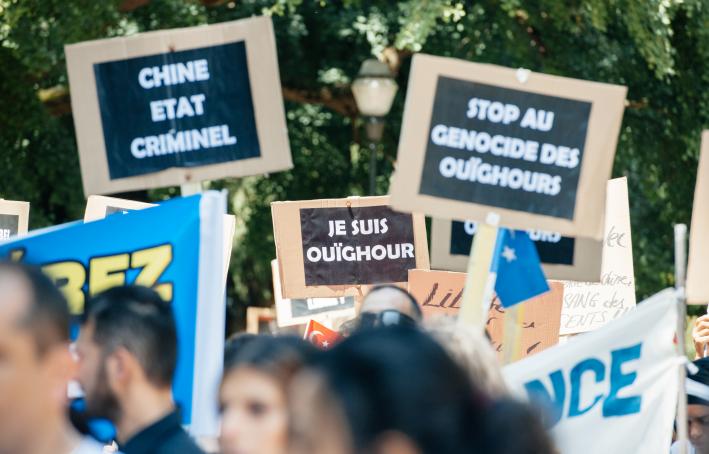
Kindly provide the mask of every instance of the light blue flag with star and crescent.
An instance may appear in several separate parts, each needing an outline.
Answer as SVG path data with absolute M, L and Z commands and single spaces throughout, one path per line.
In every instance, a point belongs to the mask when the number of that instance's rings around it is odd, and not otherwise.
M 495 291 L 503 307 L 509 307 L 533 298 L 548 291 L 549 287 L 543 272 L 537 250 L 533 242 L 525 231 L 499 228 L 490 273 L 496 273 Z

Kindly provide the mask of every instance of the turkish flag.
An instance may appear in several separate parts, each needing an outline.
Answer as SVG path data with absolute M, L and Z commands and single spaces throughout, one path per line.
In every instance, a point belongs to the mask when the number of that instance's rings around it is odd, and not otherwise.
M 304 339 L 321 349 L 329 349 L 336 343 L 342 339 L 342 336 L 338 333 L 313 320 L 310 320 L 307 325 L 305 330 Z

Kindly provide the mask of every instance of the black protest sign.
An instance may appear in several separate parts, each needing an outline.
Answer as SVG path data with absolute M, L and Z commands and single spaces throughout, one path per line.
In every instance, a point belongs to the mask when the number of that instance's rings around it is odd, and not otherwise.
M 361 287 L 384 283 L 403 283 L 407 281 L 408 270 L 416 268 L 429 268 L 424 219 L 419 215 L 393 211 L 388 206 L 388 197 L 358 198 L 296 202 L 277 202 L 272 205 L 274 229 L 283 296 L 287 298 L 296 298 L 355 295 Z
M 4 200 L 0 199 L 0 241 L 4 241 L 9 239 L 14 236 L 26 234 L 28 230 L 28 224 L 29 210 L 30 206 L 28 202 Z
M 94 64 L 94 69 L 102 121 L 110 178 L 115 179 L 152 173 L 173 167 L 189 167 L 233 161 L 261 156 L 255 121 L 245 43 L 240 42 Z
M 558 233 L 535 230 L 528 230 L 529 237 L 535 244 L 541 263 L 546 264 L 551 264 L 572 265 L 574 262 L 574 254 L 575 238 L 565 237 Z M 476 228 L 476 223 L 469 221 L 463 222 L 454 220 L 451 224 L 451 237 L 449 250 L 451 255 L 463 255 L 467 256 L 470 254 L 472 243 Z
M 306 285 L 374 284 L 406 281 L 408 277 L 408 270 L 415 268 L 413 221 L 411 214 L 398 213 L 385 206 L 373 206 L 352 208 L 304 208 L 300 210 L 301 230 Z
M 166 186 L 209 179 L 258 174 L 287 169 L 292 167 L 279 79 L 274 36 L 270 18 L 260 17 L 202 27 L 152 32 L 125 38 L 95 41 L 67 46 L 66 50 L 85 193 L 107 193 Z
M 500 214 L 500 226 L 521 229 L 531 228 L 559 232 L 567 236 L 602 236 L 605 182 L 609 178 L 624 105 L 625 87 L 589 82 L 417 54 L 413 62 L 400 143 L 398 165 L 391 187 L 393 208 L 404 210 L 418 209 L 439 218 L 484 220 L 489 212 Z

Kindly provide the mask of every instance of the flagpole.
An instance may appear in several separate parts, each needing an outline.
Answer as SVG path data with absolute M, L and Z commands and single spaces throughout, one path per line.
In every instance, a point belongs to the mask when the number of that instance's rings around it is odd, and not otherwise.
M 686 268 L 686 246 L 687 228 L 685 224 L 675 224 L 674 229 L 675 271 L 675 284 L 677 299 L 677 336 L 678 340 L 677 344 L 678 352 L 681 356 L 686 357 L 685 343 L 686 305 L 685 290 Z M 679 442 L 679 454 L 687 454 L 688 450 L 688 434 L 686 380 L 686 368 L 683 362 L 679 369 L 679 380 L 677 413 L 676 417 L 677 431 L 677 439 Z
M 495 250 L 495 246 L 499 229 L 499 215 L 491 212 L 488 215 L 485 223 L 479 223 L 472 243 L 461 307 L 458 317 L 458 322 L 475 326 L 485 329 L 489 309 L 495 285 L 496 274 L 490 272 Z

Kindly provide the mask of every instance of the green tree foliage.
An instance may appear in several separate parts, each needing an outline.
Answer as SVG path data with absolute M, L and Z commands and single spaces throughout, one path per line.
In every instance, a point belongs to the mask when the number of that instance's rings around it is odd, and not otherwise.
M 641 297 L 672 283 L 672 223 L 689 222 L 701 130 L 709 126 L 709 5 L 703 0 L 599 0 L 577 1 L 541 0 L 412 0 L 395 2 L 369 0 L 256 0 L 234 1 L 206 0 L 0 0 L 0 197 L 32 201 L 31 225 L 36 227 L 80 218 L 84 205 L 70 108 L 63 44 L 153 30 L 220 22 L 264 13 L 273 16 L 295 169 L 283 173 L 210 183 L 230 190 L 231 208 L 238 218 L 230 286 L 231 307 L 239 317 L 246 305 L 266 305 L 271 298 L 269 261 L 275 256 L 269 206 L 272 201 L 355 195 L 366 192 L 369 152 L 359 133 L 360 122 L 348 87 L 362 60 L 374 56 L 390 63 L 401 89 L 391 112 L 382 146 L 378 151 L 378 191 L 385 193 L 395 157 L 411 54 L 417 51 L 629 86 L 628 100 L 613 173 L 629 177 L 637 285 Z M 157 200 L 177 193 L 175 188 L 150 192 L 150 197 Z

